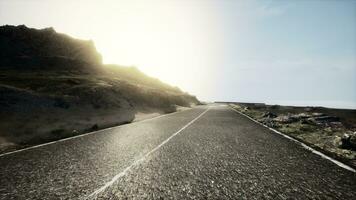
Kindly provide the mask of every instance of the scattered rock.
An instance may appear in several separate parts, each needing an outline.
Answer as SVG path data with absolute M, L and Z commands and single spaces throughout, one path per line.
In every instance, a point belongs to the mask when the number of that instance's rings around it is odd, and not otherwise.
M 262 117 L 267 118 L 275 118 L 278 116 L 276 114 L 269 112 L 265 112 L 262 116 Z
M 279 116 L 274 119 L 274 121 L 281 123 L 290 123 L 298 121 L 299 120 L 291 116 L 285 115 L 281 115 L 283 116 Z
M 276 128 L 277 126 L 277 124 L 272 120 L 274 119 L 270 118 L 266 117 L 268 118 L 262 118 L 258 120 L 259 122 L 267 126 L 272 128 Z

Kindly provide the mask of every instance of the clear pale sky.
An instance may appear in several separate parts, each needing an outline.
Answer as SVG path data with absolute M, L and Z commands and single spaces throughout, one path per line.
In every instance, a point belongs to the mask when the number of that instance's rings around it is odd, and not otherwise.
M 10 24 L 15 25 L 23 24 L 35 28 L 53 27 L 59 32 L 66 33 L 74 37 L 93 40 L 98 50 L 103 56 L 105 62 L 137 67 L 146 73 L 195 95 L 202 100 L 212 101 L 216 100 L 227 101 L 261 102 L 277 104 L 302 105 L 319 105 L 331 107 L 356 108 L 356 0 L 319 0 L 277 1 L 199 0 L 102 0 L 98 1 L 82 0 L 0 0 L 0 25 Z

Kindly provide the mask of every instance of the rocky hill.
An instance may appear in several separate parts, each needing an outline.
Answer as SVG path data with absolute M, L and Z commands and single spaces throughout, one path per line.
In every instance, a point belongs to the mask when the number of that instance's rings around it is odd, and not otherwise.
M 93 42 L 71 38 L 70 36 L 58 33 L 52 28 L 48 28 L 40 30 L 29 28 L 23 25 L 17 26 L 11 26 L 7 25 L 0 27 L 0 44 L 1 48 L 0 51 L 1 64 L 3 65 L 16 63 L 18 65 L 28 65 L 29 63 L 17 61 L 33 59 L 39 59 L 60 58 L 88 63 L 89 64 L 101 64 L 102 61 L 101 56 L 96 50 Z
M 133 121 L 138 113 L 161 113 L 174 112 L 177 107 L 188 107 L 200 103 L 195 97 L 183 92 L 179 88 L 173 87 L 154 78 L 147 76 L 134 67 L 126 67 L 115 65 L 103 65 L 101 56 L 96 50 L 93 41 L 78 40 L 64 34 L 57 33 L 53 28 L 39 29 L 28 28 L 24 25 L 18 26 L 7 26 L 0 26 L 0 149 L 8 149 L 41 143 L 90 131 Z

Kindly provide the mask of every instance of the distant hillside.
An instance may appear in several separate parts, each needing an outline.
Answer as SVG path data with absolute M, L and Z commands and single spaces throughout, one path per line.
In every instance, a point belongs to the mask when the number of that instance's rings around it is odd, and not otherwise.
M 39 29 L 28 28 L 24 25 L 18 26 L 5 25 L 0 27 L 0 132 L 0 148 L 8 148 L 20 145 L 30 145 L 78 134 L 84 132 L 129 122 L 135 119 L 136 113 L 164 113 L 176 111 L 177 106 L 189 107 L 200 103 L 197 98 L 181 91 L 179 88 L 168 85 L 155 78 L 149 77 L 134 67 L 126 67 L 115 65 L 103 65 L 101 56 L 96 50 L 93 41 L 78 40 L 64 34 L 57 33 L 53 28 Z

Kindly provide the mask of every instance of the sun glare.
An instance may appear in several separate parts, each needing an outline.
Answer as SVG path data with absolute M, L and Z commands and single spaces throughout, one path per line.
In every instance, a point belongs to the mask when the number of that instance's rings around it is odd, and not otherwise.
M 92 39 L 95 43 L 98 50 L 103 56 L 104 63 L 112 63 L 129 66 L 135 66 L 149 75 L 160 78 L 161 80 L 170 84 L 178 86 L 187 91 L 192 91 L 196 89 L 191 87 L 199 87 L 198 84 L 194 86 L 184 83 L 194 79 L 198 82 L 205 82 L 198 79 L 201 78 L 209 78 L 209 63 L 213 65 L 213 62 L 206 58 L 213 57 L 213 51 L 217 48 L 213 45 L 216 40 L 214 30 L 214 19 L 209 12 L 203 11 L 197 6 L 192 5 L 188 6 L 184 2 L 168 1 L 150 1 L 149 3 L 133 1 L 110 1 L 110 4 L 102 5 L 98 8 L 96 5 L 86 4 L 86 8 L 80 11 L 84 15 L 91 10 L 101 13 L 97 15 L 102 18 L 90 18 L 91 22 L 90 25 L 81 25 L 82 29 L 78 30 L 78 36 L 85 37 Z M 201 77 L 197 76 L 201 71 L 205 71 L 205 76 Z
M 42 18 L 47 20 L 33 20 L 25 25 L 39 28 L 54 27 L 56 31 L 68 34 L 76 38 L 89 39 L 94 41 L 98 51 L 102 54 L 104 63 L 117 64 L 127 66 L 135 66 L 148 75 L 155 77 L 169 84 L 179 87 L 183 90 L 204 98 L 210 93 L 214 85 L 213 78 L 221 51 L 218 46 L 221 45 L 222 35 L 221 30 L 224 30 L 218 22 L 216 7 L 216 2 L 210 1 L 176 1 L 154 0 L 149 1 L 139 0 L 104 0 L 100 1 L 84 0 L 73 1 L 69 0 L 57 1 L 37 0 L 35 1 L 25 1 L 9 3 L 9 7 L 13 6 L 13 15 L 27 16 L 26 10 L 36 10 L 41 9 L 47 12 L 36 12 L 36 19 Z M 21 17 L 15 24 L 22 24 L 25 17 Z M 53 15 L 47 13 L 57 13 Z

